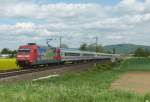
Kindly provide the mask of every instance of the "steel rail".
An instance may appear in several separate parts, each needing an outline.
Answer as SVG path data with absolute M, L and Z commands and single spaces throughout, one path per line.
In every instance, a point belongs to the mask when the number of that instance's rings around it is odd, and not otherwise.
M 45 71 L 46 70 L 57 69 L 65 67 L 75 66 L 80 65 L 93 63 L 97 63 L 95 62 L 91 61 L 93 62 L 82 63 L 70 64 L 59 65 L 51 66 L 43 67 L 31 68 L 25 69 L 14 71 L 2 73 L 0 73 L 0 79 L 14 76 L 25 74 L 36 72 Z

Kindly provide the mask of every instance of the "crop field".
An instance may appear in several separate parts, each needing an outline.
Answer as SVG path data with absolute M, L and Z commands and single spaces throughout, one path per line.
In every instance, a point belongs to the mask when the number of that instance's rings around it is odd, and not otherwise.
M 150 94 L 144 94 L 142 95 L 137 93 L 129 92 L 118 90 L 114 90 L 110 89 L 111 83 L 115 80 L 119 78 L 122 74 L 131 70 L 142 70 L 150 70 L 149 68 L 150 64 L 149 59 L 130 59 L 121 63 L 119 66 L 111 67 L 113 65 L 107 64 L 99 65 L 96 67 L 90 70 L 78 73 L 71 73 L 60 76 L 42 80 L 36 81 L 32 81 L 22 82 L 14 84 L 6 84 L 0 85 L 0 96 L 1 102 L 13 102 L 11 101 L 18 102 L 149 102 L 150 100 Z M 140 67 L 136 66 L 140 65 Z M 138 64 L 141 63 L 143 64 Z
M 4 71 L 9 70 L 17 69 L 16 60 L 17 59 L 0 59 L 0 71 Z

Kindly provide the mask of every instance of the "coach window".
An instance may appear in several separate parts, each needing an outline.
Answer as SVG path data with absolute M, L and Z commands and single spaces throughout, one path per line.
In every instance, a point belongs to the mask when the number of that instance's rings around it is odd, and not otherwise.
M 65 56 L 80 56 L 80 54 L 78 53 L 65 53 Z
M 83 54 L 83 56 L 95 56 L 92 54 Z

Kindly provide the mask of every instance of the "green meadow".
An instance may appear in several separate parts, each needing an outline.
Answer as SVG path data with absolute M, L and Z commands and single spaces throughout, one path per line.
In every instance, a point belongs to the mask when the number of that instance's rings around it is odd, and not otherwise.
M 21 82 L 13 84 L 6 84 L 0 85 L 0 101 L 3 102 L 55 102 L 150 102 L 150 94 L 140 95 L 136 93 L 120 91 L 118 90 L 111 90 L 110 87 L 111 83 L 116 79 L 123 73 L 132 70 L 143 70 L 141 69 L 146 70 L 148 71 L 150 66 L 150 60 L 148 59 L 129 59 L 125 61 L 124 61 L 120 64 L 115 64 L 107 63 L 98 65 L 98 66 L 86 71 L 78 73 L 71 73 L 47 79 L 36 81 L 31 81 Z M 140 67 L 137 66 L 140 65 Z
M 130 59 L 123 61 L 121 65 L 120 66 L 121 70 L 128 71 L 150 71 L 150 58 L 133 58 L 131 59 Z

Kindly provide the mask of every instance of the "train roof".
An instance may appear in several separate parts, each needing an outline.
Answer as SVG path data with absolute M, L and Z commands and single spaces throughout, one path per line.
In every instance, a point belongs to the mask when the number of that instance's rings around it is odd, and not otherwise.
M 120 56 L 119 54 L 115 54 L 103 53 L 99 53 L 88 51 L 82 51 L 76 48 L 60 48 L 61 51 L 70 52 L 82 53 L 80 52 L 84 53 L 95 54 L 107 55 Z
M 121 56 L 119 54 L 115 54 L 103 53 L 98 53 L 90 51 L 82 51 L 76 48 L 61 48 L 50 46 L 37 45 L 33 43 L 34 44 L 30 43 L 32 44 L 22 45 L 19 47 L 31 46 L 35 46 L 43 48 L 51 48 L 56 49 L 54 48 L 59 49 L 62 51 L 67 52 L 83 53 L 95 54 L 108 55 Z
M 49 46 L 37 45 L 38 47 L 43 48 L 54 48 L 56 47 Z

